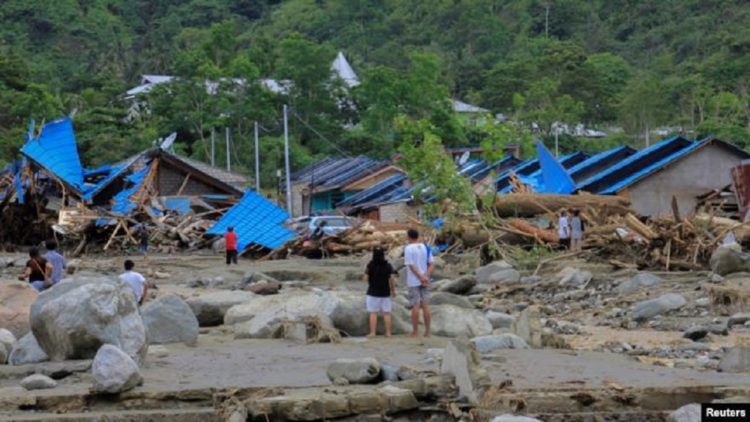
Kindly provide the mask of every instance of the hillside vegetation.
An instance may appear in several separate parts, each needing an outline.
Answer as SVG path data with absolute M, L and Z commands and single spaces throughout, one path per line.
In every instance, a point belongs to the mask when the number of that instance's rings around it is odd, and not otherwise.
M 290 104 L 293 164 L 298 167 L 321 155 L 342 152 L 386 157 L 399 147 L 404 119 L 425 121 L 444 144 L 461 145 L 527 139 L 533 122 L 536 136 L 549 140 L 554 121 L 600 128 L 623 127 L 604 140 L 563 139 L 563 150 L 578 148 L 597 150 L 621 141 L 643 146 L 646 134 L 663 125 L 681 129 L 694 139 L 711 134 L 750 147 L 750 4 L 739 0 L 420 0 L 290 0 L 286 1 L 218 0 L 4 0 L 0 8 L 0 162 L 14 160 L 31 117 L 38 123 L 75 111 L 75 125 L 84 160 L 92 165 L 118 160 L 153 144 L 154 140 L 175 130 L 179 134 L 177 148 L 186 154 L 205 159 L 209 153 L 210 128 L 232 128 L 234 168 L 245 172 L 252 164 L 253 121 L 260 120 L 265 183 L 271 183 L 282 160 L 281 104 Z M 128 104 L 121 99 L 126 90 L 138 84 L 143 73 L 178 75 L 181 80 L 168 88 L 157 89 L 148 97 L 149 111 L 126 123 Z M 510 128 L 490 124 L 467 128 L 452 114 L 447 98 L 461 99 L 503 114 L 519 124 Z M 359 74 L 362 84 L 351 91 L 329 80 L 331 61 L 341 49 Z M 293 80 L 288 98 L 275 95 L 255 84 L 236 84 L 231 78 Z M 205 80 L 221 81 L 217 95 L 208 95 L 202 85 Z

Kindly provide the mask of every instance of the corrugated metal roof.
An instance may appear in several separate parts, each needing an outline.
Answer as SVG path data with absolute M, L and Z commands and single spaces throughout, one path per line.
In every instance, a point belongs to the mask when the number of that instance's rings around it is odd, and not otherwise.
M 621 181 L 627 180 L 637 174 L 641 174 L 642 170 L 651 168 L 654 163 L 661 162 L 666 159 L 695 144 L 696 143 L 681 136 L 675 136 L 653 145 L 640 151 L 599 173 L 582 182 L 577 185 L 577 190 L 595 193 L 602 193 L 615 185 L 619 185 Z
M 223 235 L 229 226 L 234 227 L 238 242 L 238 250 L 242 251 L 251 245 L 257 245 L 272 249 L 282 246 L 285 242 L 294 237 L 294 233 L 283 226 L 288 217 L 286 212 L 271 202 L 248 189 L 241 201 L 227 211 L 206 233 L 216 235 Z
M 72 124 L 70 117 L 66 117 L 46 124 L 42 128 L 38 137 L 29 140 L 21 149 L 21 153 L 64 182 L 79 193 L 85 189 L 83 182 L 83 169 L 81 165 Z
M 168 151 L 160 150 L 161 153 L 181 162 L 190 167 L 192 167 L 201 172 L 219 181 L 235 188 L 242 192 L 246 189 L 249 183 L 247 177 L 237 173 L 226 171 L 220 168 L 210 166 L 209 164 L 196 160 L 167 152 Z
M 135 209 L 136 205 L 130 198 L 139 190 L 145 179 L 145 177 L 151 167 L 147 165 L 135 172 L 125 177 L 126 183 L 130 184 L 130 187 L 124 189 L 116 194 L 113 198 L 112 212 L 122 215 L 128 215 Z
M 316 192 L 322 192 L 338 188 L 351 183 L 376 171 L 388 165 L 386 161 L 379 161 L 363 156 L 357 156 L 359 157 L 338 159 L 327 158 L 311 165 L 301 170 L 293 175 L 293 179 L 295 184 L 303 183 L 314 188 Z
M 604 170 L 615 163 L 636 153 L 636 150 L 626 145 L 622 145 L 596 154 L 567 170 L 575 182 L 579 182 L 589 177 L 594 174 Z
M 368 188 L 357 193 L 338 204 L 337 207 L 348 208 L 353 207 L 357 207 L 372 201 L 378 201 L 395 189 L 402 185 L 407 179 L 404 174 L 396 174 Z

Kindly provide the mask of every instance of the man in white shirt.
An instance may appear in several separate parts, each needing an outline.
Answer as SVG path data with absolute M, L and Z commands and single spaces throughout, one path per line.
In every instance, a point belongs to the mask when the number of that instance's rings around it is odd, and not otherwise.
M 434 270 L 434 260 L 428 248 L 424 243 L 420 242 L 419 233 L 413 229 L 408 230 L 409 243 L 404 250 L 404 254 L 407 277 L 408 298 L 411 308 L 412 332 L 412 336 L 418 336 L 419 314 L 421 309 L 424 321 L 425 329 L 424 333 L 425 337 L 430 337 L 430 331 L 431 317 L 429 305 L 429 292 L 430 278 Z
M 124 264 L 125 272 L 119 276 L 120 280 L 128 284 L 132 289 L 135 295 L 136 301 L 139 305 L 142 304 L 147 293 L 148 289 L 145 279 L 140 273 L 133 271 L 134 267 L 134 262 L 130 260 L 126 260 Z

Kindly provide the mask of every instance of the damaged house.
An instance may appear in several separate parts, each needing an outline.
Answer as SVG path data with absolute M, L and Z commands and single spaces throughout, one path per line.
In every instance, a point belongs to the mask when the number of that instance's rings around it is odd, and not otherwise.
M 80 252 L 103 243 L 105 251 L 113 246 L 127 248 L 137 246 L 133 230 L 147 230 L 152 242 L 164 252 L 182 248 L 198 248 L 208 246 L 218 233 L 214 227 L 241 226 L 241 219 L 249 217 L 257 226 L 276 231 L 274 238 L 262 236 L 253 230 L 237 231 L 238 241 L 247 248 L 253 247 L 257 250 L 277 248 L 294 235 L 282 226 L 287 217 L 285 212 L 269 201 L 247 190 L 248 181 L 244 176 L 212 167 L 204 163 L 175 154 L 161 147 L 152 148 L 118 163 L 93 169 L 82 167 L 70 118 L 63 118 L 44 125 L 37 134 L 31 132 L 21 150 L 23 158 L 5 170 L 0 179 L 0 207 L 3 223 L 23 227 L 23 233 L 4 231 L 2 241 L 15 244 L 33 243 L 52 235 L 68 242 L 77 242 L 76 252 Z M 239 215 L 235 208 L 245 210 Z

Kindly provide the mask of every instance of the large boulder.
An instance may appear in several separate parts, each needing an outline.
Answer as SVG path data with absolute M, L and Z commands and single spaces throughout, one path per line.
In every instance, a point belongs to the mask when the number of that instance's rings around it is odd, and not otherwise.
M 430 305 L 452 305 L 468 309 L 475 309 L 475 307 L 470 300 L 463 296 L 455 294 L 444 292 L 435 292 L 430 295 Z
M 710 259 L 710 266 L 713 273 L 723 276 L 734 273 L 743 272 L 750 272 L 750 254 L 745 253 L 734 248 L 726 247 L 718 247 L 713 253 Z
M 21 337 L 30 331 L 29 316 L 30 312 L 30 308 L 38 296 L 38 292 L 27 283 L 19 282 L 4 282 L 0 284 L 0 328 L 4 328 L 10 331 L 17 337 Z
M 148 340 L 150 344 L 184 343 L 188 345 L 195 345 L 197 341 L 199 329 L 199 322 L 189 306 L 180 298 L 176 296 L 163 296 L 149 303 L 142 308 L 141 313 L 143 321 L 146 326 L 148 334 Z
M 657 285 L 661 282 L 661 278 L 651 273 L 645 272 L 640 272 L 634 276 L 621 282 L 617 287 L 617 291 L 621 294 L 631 294 L 636 292 L 642 287 L 649 287 Z
M 647 320 L 656 316 L 670 311 L 679 309 L 685 305 L 687 301 L 683 296 L 675 293 L 668 293 L 657 298 L 639 302 L 634 305 L 632 309 L 632 318 L 637 321 L 642 321 Z
M 477 280 L 476 276 L 472 275 L 466 275 L 454 280 L 446 280 L 441 282 L 438 288 L 439 291 L 462 295 L 467 293 L 477 284 Z
M 505 334 L 474 337 L 470 340 L 474 345 L 480 354 L 486 354 L 491 353 L 497 350 L 506 349 L 528 349 L 529 347 L 525 340 L 518 336 L 510 333 L 505 333 Z
M 515 317 L 506 313 L 499 312 L 493 311 L 489 311 L 485 314 L 487 318 L 494 329 L 512 329 L 513 325 L 515 321 Z
M 229 308 L 252 300 L 256 295 L 250 292 L 242 291 L 222 291 L 211 293 L 188 299 L 187 303 L 190 307 L 197 318 L 201 327 L 221 325 L 224 320 L 224 316 Z
M 519 272 L 513 268 L 510 264 L 504 261 L 496 261 L 475 270 L 477 282 L 481 284 L 515 283 L 520 281 L 521 276 Z
M 322 305 L 325 312 L 331 319 L 334 326 L 339 330 L 351 336 L 363 336 L 369 333 L 368 313 L 365 306 L 365 297 L 360 293 L 350 292 L 334 291 L 322 299 Z M 394 334 L 404 334 L 411 331 L 409 312 L 404 305 L 395 299 L 392 306 L 392 325 Z M 383 323 L 379 322 L 376 330 L 380 334 L 384 333 Z
M 49 358 L 45 351 L 40 347 L 33 333 L 29 332 L 20 339 L 18 341 L 13 348 L 8 359 L 8 363 L 11 365 L 20 365 L 38 363 L 48 361 Z
M 92 363 L 92 373 L 94 380 L 92 391 L 96 393 L 104 393 L 115 394 L 130 390 L 142 383 L 142 378 L 138 366 L 132 358 L 126 353 L 113 345 L 105 344 L 97 352 Z
M 494 417 L 491 422 L 543 422 L 536 418 L 524 416 L 507 414 L 502 415 Z
M 340 358 L 330 364 L 326 372 L 329 379 L 333 382 L 338 382 L 342 379 L 346 380 L 349 384 L 363 384 L 370 383 L 376 380 L 380 377 L 381 369 L 381 363 L 374 358 L 368 358 L 348 359 Z
M 79 276 L 58 284 L 40 294 L 31 308 L 31 327 L 35 337 L 41 347 L 53 361 L 92 358 L 103 344 L 115 345 L 138 362 L 144 357 L 147 351 L 146 329 L 141 318 L 132 289 L 125 283 L 105 277 L 95 277 Z
M 432 334 L 440 336 L 451 337 L 467 336 L 473 337 L 491 334 L 492 330 L 492 326 L 483 313 L 478 310 L 461 308 L 453 305 L 438 305 L 432 307 L 432 327 L 431 325 Z

